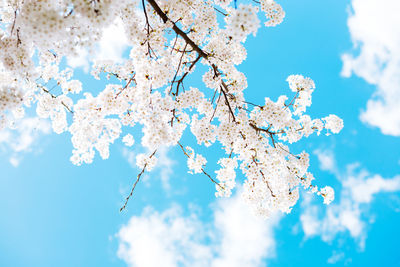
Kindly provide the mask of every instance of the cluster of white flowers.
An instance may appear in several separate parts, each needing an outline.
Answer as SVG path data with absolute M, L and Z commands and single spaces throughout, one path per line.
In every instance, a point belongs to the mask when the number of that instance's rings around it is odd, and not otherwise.
M 313 81 L 309 78 L 305 78 L 301 75 L 290 75 L 287 79 L 289 86 L 292 91 L 297 93 L 296 96 L 294 103 L 291 103 L 296 110 L 295 111 L 294 115 L 299 115 L 305 112 L 307 107 L 311 106 L 311 95 L 314 89 L 315 89 L 315 85 Z
M 227 24 L 227 35 L 230 36 L 236 40 L 241 41 L 245 41 L 247 36 L 250 34 L 256 35 L 257 31 L 260 26 L 260 22 L 257 15 L 258 11 L 258 7 L 250 5 L 240 5 L 238 9 L 232 9 L 229 16 L 227 16 L 225 20 Z
M 248 56 L 244 44 L 249 33 L 255 35 L 260 27 L 259 12 L 265 12 L 267 26 L 274 26 L 282 22 L 285 14 L 281 6 L 272 0 L 263 0 L 234 8 L 231 0 L 204 1 L 134 0 L 42 0 L 5 0 L 0 3 L 0 107 L 1 125 L 6 125 L 7 119 L 14 120 L 23 115 L 24 108 L 35 106 L 38 116 L 50 119 L 55 133 L 70 132 L 73 148 L 71 160 L 74 164 L 91 163 L 97 151 L 102 158 L 109 158 L 109 146 L 120 137 L 124 128 L 139 125 L 142 130 L 141 145 L 154 154 L 139 154 L 136 159 L 137 166 L 144 171 L 152 170 L 157 164 L 156 151 L 162 146 L 179 145 L 188 159 L 187 164 L 191 173 L 205 173 L 216 185 L 216 196 L 229 196 L 236 185 L 239 168 L 244 178 L 238 175 L 244 186 L 244 197 L 258 214 L 266 217 L 275 210 L 289 212 L 299 197 L 299 188 L 303 187 L 324 197 L 326 204 L 333 199 L 333 191 L 328 188 L 320 189 L 312 184 L 314 177 L 308 171 L 309 161 L 307 153 L 293 154 L 288 145 L 314 133 L 319 134 L 324 128 L 329 133 L 338 133 L 343 126 L 342 120 L 333 114 L 318 120 L 304 114 L 311 103 L 311 95 L 315 87 L 313 80 L 295 74 L 288 78 L 289 88 L 296 94 L 290 99 L 283 95 L 276 101 L 266 98 L 264 103 L 247 103 L 243 92 L 247 87 L 246 75 L 235 68 Z M 131 49 L 128 57 L 121 64 L 111 60 L 94 62 L 91 73 L 98 80 L 105 74 L 109 82 L 102 91 L 90 91 L 78 80 L 74 79 L 73 71 L 62 64 L 64 57 L 74 57 L 82 48 L 93 52 L 104 28 L 118 18 L 122 23 Z M 221 144 L 225 153 L 218 162 L 221 167 L 216 173 L 215 181 L 206 171 L 207 159 L 190 148 L 184 148 L 179 141 L 188 126 L 200 145 L 210 146 L 217 142 Z M 207 68 L 203 76 L 204 88 L 187 87 L 187 78 L 201 63 Z M 135 143 L 131 134 L 124 134 L 122 140 L 127 147 Z
M 282 7 L 273 0 L 261 0 L 261 8 L 265 13 L 267 20 L 265 23 L 266 26 L 275 26 L 281 23 L 283 20 L 285 16 L 285 12 L 283 11 Z
M 334 190 L 330 186 L 326 186 L 320 190 L 320 194 L 324 197 L 324 204 L 330 204 L 334 199 Z
M 138 154 L 136 158 L 136 164 L 139 168 L 144 169 L 151 170 L 155 167 L 157 163 L 157 159 L 153 154 L 149 156 L 145 154 Z
M 221 165 L 221 169 L 220 169 L 215 172 L 217 175 L 217 179 L 219 180 L 220 184 L 217 188 L 216 196 L 228 196 L 228 198 L 231 194 L 231 190 L 235 187 L 236 183 L 235 179 L 236 177 L 237 160 L 234 158 L 221 158 L 218 163 Z
M 21 104 L 22 100 L 23 100 L 21 92 L 16 89 L 17 88 L 6 86 L 2 86 L 4 87 L 0 87 L 0 113 L 4 112 L 7 110 L 13 109 Z
M 207 160 L 200 154 L 195 154 L 194 150 L 190 147 L 186 147 L 187 152 L 188 156 L 187 165 L 190 171 L 190 173 L 202 173 L 203 171 L 203 166 L 205 166 L 207 162 Z
M 19 89 L 18 84 L 14 78 L 4 69 L 2 64 L 0 62 L 0 129 L 4 128 L 4 127 L 13 125 L 14 120 L 9 121 L 8 117 L 12 117 L 16 119 L 24 117 L 24 110 L 22 106 L 24 98 L 23 91 Z
M 329 130 L 333 133 L 335 134 L 340 132 L 342 129 L 344 125 L 343 122 L 344 121 L 337 116 L 333 114 L 330 115 L 322 119 L 326 120 L 325 121 L 325 128 Z

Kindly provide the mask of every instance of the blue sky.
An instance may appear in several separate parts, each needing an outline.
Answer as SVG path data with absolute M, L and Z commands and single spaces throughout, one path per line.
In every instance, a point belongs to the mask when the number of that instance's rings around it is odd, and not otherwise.
M 138 172 L 132 159 L 143 150 L 138 145 L 128 149 L 119 139 L 112 147 L 109 160 L 95 159 L 94 164 L 75 167 L 69 161 L 72 148 L 70 136 L 51 134 L 45 122 L 25 121 L 21 130 L 0 132 L 0 208 L 2 212 L 0 223 L 0 266 L 161 266 L 180 261 L 181 265 L 208 266 L 323 266 L 327 265 L 374 266 L 399 266 L 400 206 L 400 109 L 396 106 L 400 97 L 400 20 L 393 10 L 400 7 L 396 0 L 355 0 L 297 1 L 281 0 L 281 4 L 286 12 L 284 23 L 273 28 L 261 28 L 256 37 L 250 37 L 246 43 L 248 58 L 239 68 L 248 78 L 247 99 L 253 102 L 268 97 L 275 99 L 282 94 L 291 94 L 285 81 L 290 74 L 301 74 L 312 78 L 316 84 L 312 105 L 308 113 L 315 118 L 335 114 L 342 118 L 345 126 L 340 134 L 332 136 L 312 136 L 292 146 L 293 152 L 305 150 L 311 154 L 311 170 L 320 186 L 331 185 L 336 190 L 336 200 L 329 206 L 323 205 L 321 198 L 303 193 L 291 214 L 279 214 L 266 221 L 252 217 L 235 195 L 230 199 L 222 200 L 214 198 L 214 187 L 204 175 L 188 175 L 185 156 L 176 148 L 161 151 L 158 169 L 146 174 L 136 189 L 127 209 L 123 213 L 118 212 Z M 217 146 L 210 149 L 207 168 L 214 171 L 219 150 Z M 88 87 L 100 86 L 79 68 L 75 75 L 85 80 Z M 191 81 L 196 86 L 201 86 L 200 73 L 196 72 Z M 194 138 L 186 133 L 184 143 L 191 144 Z M 205 148 L 199 153 L 207 154 Z

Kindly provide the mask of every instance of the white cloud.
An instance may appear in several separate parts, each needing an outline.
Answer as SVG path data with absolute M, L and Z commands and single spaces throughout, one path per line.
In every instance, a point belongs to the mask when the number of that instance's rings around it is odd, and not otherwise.
M 147 207 L 141 216 L 133 216 L 127 225 L 123 226 L 117 234 L 119 241 L 118 256 L 130 266 L 145 267 L 158 266 L 210 266 L 214 267 L 227 266 L 234 267 L 249 266 L 264 266 L 263 259 L 274 257 L 275 253 L 275 241 L 273 231 L 280 219 L 280 214 L 266 221 L 251 214 L 247 207 L 237 195 L 228 199 L 218 200 L 214 212 L 214 220 L 212 224 L 202 222 L 193 210 L 189 215 L 184 215 L 182 209 L 176 205 L 161 213 Z
M 305 237 L 320 236 L 326 242 L 330 242 L 340 234 L 348 232 L 352 238 L 356 240 L 360 249 L 364 249 L 367 232 L 367 228 L 369 216 L 368 211 L 374 196 L 379 193 L 400 191 L 400 175 L 390 178 L 385 178 L 376 174 L 372 174 L 365 170 L 360 168 L 359 164 L 352 164 L 347 166 L 347 171 L 343 174 L 337 171 L 337 177 L 341 184 L 340 198 L 335 200 L 332 204 L 321 209 L 318 205 L 312 203 L 313 198 L 309 195 L 304 196 L 302 204 L 303 212 L 300 218 Z M 326 151 L 317 152 L 322 155 L 331 155 L 333 159 L 328 162 L 334 162 L 334 157 L 332 152 Z M 322 167 L 327 161 L 325 157 L 318 157 L 323 160 L 320 162 Z
M 170 188 L 171 188 L 169 181 L 173 172 L 173 166 L 177 163 L 169 157 L 168 152 L 171 150 L 167 147 L 161 147 L 158 151 L 158 164 L 156 168 L 159 172 L 163 188 L 168 192 L 170 192 Z
M 89 72 L 90 63 L 91 61 L 100 60 L 111 60 L 115 62 L 123 62 L 123 53 L 127 48 L 129 44 L 125 33 L 121 19 L 117 18 L 112 24 L 103 30 L 102 38 L 100 40 L 95 50 L 93 55 L 89 54 L 86 49 L 82 49 L 78 50 L 78 57 L 70 57 L 67 59 L 68 65 L 74 68 L 81 67 L 83 68 L 85 72 Z
M 205 230 L 198 218 L 193 214 L 186 217 L 182 215 L 182 210 L 178 205 L 173 207 L 161 213 L 154 211 L 150 208 L 146 208 L 141 217 L 132 217 L 127 225 L 122 227 L 119 232 L 118 236 L 120 243 L 118 250 L 118 256 L 126 262 L 130 266 L 138 266 L 153 267 L 163 266 L 167 267 L 178 266 L 178 264 L 188 265 L 190 263 L 196 263 L 192 266 L 206 266 L 204 263 L 212 253 L 211 249 L 199 242 L 205 237 Z
M 220 267 L 228 266 L 232 267 L 251 266 L 263 266 L 262 260 L 266 258 L 273 258 L 275 255 L 275 250 L 274 227 L 278 224 L 281 215 L 276 214 L 270 218 L 266 220 L 256 217 L 250 211 L 248 206 L 240 197 L 236 196 L 231 198 L 219 200 L 218 207 L 214 214 L 215 219 L 214 224 L 215 229 L 219 235 L 219 240 L 215 241 L 217 244 L 219 255 L 212 260 L 211 266 Z
M 353 203 L 351 199 L 347 199 L 346 197 L 342 197 L 337 204 L 332 204 L 322 209 L 318 206 L 306 200 L 308 197 L 304 198 L 302 205 L 303 207 L 303 212 L 300 218 L 305 237 L 321 236 L 322 240 L 326 242 L 330 242 L 334 239 L 341 233 L 348 232 L 352 238 L 353 238 L 357 241 L 360 248 L 363 249 L 365 244 L 366 234 L 365 223 L 361 217 L 361 211 L 358 203 Z M 346 193 L 344 189 L 342 192 Z
M 368 101 L 366 110 L 360 115 L 362 121 L 372 126 L 378 127 L 383 134 L 396 136 L 400 136 L 400 109 L 399 109 L 400 97 L 400 17 L 398 13 L 400 9 L 400 1 L 396 0 L 352 0 L 351 5 L 353 10 L 348 20 L 348 25 L 352 40 L 354 44 L 355 51 L 359 51 L 358 55 L 344 54 L 342 56 L 343 64 L 342 75 L 346 77 L 351 77 L 352 73 L 364 79 L 369 83 L 377 86 L 377 90 Z
M 131 168 L 136 168 L 136 153 L 133 151 L 125 147 L 124 147 L 122 151 L 122 154 L 125 159 L 129 164 Z
M 126 49 L 128 45 L 128 42 L 121 19 L 118 18 L 108 27 L 104 29 L 102 37 L 99 43 L 99 49 L 94 58 L 97 60 L 112 60 L 116 62 L 121 62 L 123 59 L 123 53 Z
M 28 118 L 30 117 L 19 120 L 16 124 L 14 129 L 5 128 L 0 131 L 0 148 L 8 154 L 11 154 L 9 161 L 14 167 L 18 166 L 22 157 L 21 154 L 23 152 L 30 152 L 34 148 L 35 144 L 42 134 L 49 134 L 51 131 L 51 127 L 48 121 L 36 118 Z
M 321 222 L 317 219 L 318 215 L 318 207 L 316 206 L 311 205 L 311 197 L 312 196 L 308 195 L 306 197 L 305 195 L 302 205 L 306 211 L 302 214 L 300 218 L 303 230 L 306 236 L 313 236 L 319 234 Z
M 343 252 L 340 252 L 334 251 L 331 257 L 329 259 L 328 257 L 327 263 L 332 264 L 334 264 L 344 259 L 345 255 Z
M 343 183 L 346 188 L 350 188 L 352 197 L 356 202 L 361 203 L 370 203 L 372 200 L 374 195 L 381 192 L 394 192 L 400 190 L 400 174 L 390 179 L 384 179 L 379 175 L 375 175 L 371 176 L 368 172 L 364 171 L 359 174 L 362 178 L 357 178 L 351 177 Z
M 318 150 L 314 150 L 314 154 L 317 156 L 320 163 L 320 169 L 323 170 L 329 171 L 333 173 L 336 173 L 337 170 L 336 165 L 335 159 L 332 151 L 331 150 L 327 150 L 317 149 Z
M 17 167 L 19 166 L 20 160 L 16 155 L 14 155 L 10 157 L 9 161 L 12 166 Z

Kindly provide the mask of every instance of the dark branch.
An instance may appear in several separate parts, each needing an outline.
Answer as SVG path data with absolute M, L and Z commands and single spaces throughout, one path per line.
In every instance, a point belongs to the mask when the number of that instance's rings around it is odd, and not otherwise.
M 147 166 L 147 163 L 146 163 L 141 171 L 137 176 L 137 178 L 131 190 L 129 195 L 126 198 L 124 205 L 120 208 L 120 212 L 124 210 L 126 207 L 130 198 L 133 194 L 135 188 L 141 177 L 145 170 Z M 150 156 L 149 158 L 153 157 L 155 154 L 157 150 L 155 150 Z
M 151 6 L 152 6 L 155 11 L 163 21 L 164 23 L 171 22 L 173 26 L 172 28 L 175 32 L 177 34 L 182 37 L 185 41 L 187 43 L 202 57 L 206 59 L 207 59 L 208 55 L 197 45 L 188 37 L 186 33 L 182 31 L 179 27 L 176 26 L 175 22 L 171 21 L 168 17 L 161 9 L 158 5 L 155 0 L 147 0 Z

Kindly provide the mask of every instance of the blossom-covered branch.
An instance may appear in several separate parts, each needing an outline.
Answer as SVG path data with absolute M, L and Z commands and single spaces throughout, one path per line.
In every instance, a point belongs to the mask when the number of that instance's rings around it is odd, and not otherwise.
M 343 126 L 342 120 L 333 114 L 318 120 L 304 114 L 311 103 L 311 95 L 316 86 L 312 80 L 301 75 L 290 75 L 287 80 L 294 97 L 280 96 L 276 102 L 266 97 L 261 104 L 246 101 L 244 91 L 247 87 L 246 75 L 235 68 L 246 59 L 245 41 L 250 34 L 256 35 L 261 23 L 259 16 L 260 11 L 265 14 L 264 24 L 268 27 L 280 24 L 285 15 L 281 6 L 273 0 L 253 1 L 245 5 L 227 0 L 170 1 L 166 0 L 104 0 L 100 1 L 70 0 L 23 0 L 5 0 L 0 3 L 0 126 L 5 127 L 24 116 L 24 110 L 34 106 L 39 117 L 49 118 L 56 133 L 70 132 L 73 147 L 71 159 L 73 164 L 91 163 L 97 151 L 103 159 L 108 158 L 110 145 L 120 138 L 130 147 L 135 143 L 130 129 L 137 125 L 142 129 L 141 144 L 147 151 L 155 151 L 162 146 L 180 146 L 187 158 L 189 172 L 204 174 L 216 185 L 216 196 L 230 196 L 238 181 L 244 187 L 244 197 L 256 213 L 266 217 L 275 210 L 289 212 L 299 197 L 299 188 L 303 187 L 324 197 L 327 204 L 333 199 L 333 191 L 328 187 L 320 189 L 312 184 L 313 176 L 308 172 L 309 157 L 306 151 L 298 154 L 290 150 L 289 145 L 314 133 L 338 133 Z M 108 78 L 104 90 L 92 92 L 73 75 L 73 70 L 61 64 L 63 59 L 73 57 L 82 51 L 95 51 L 104 29 L 116 20 L 123 26 L 130 47 L 130 54 L 122 62 L 98 60 L 92 62 L 91 73 L 96 79 Z M 179 142 L 188 127 L 199 145 L 210 146 L 219 142 L 225 155 L 218 160 L 220 167 L 214 175 L 204 172 L 208 157 L 195 152 L 195 148 L 185 147 Z M 136 164 L 141 170 L 122 209 L 124 209 L 144 171 L 150 171 L 157 163 L 156 154 L 147 152 L 137 156 Z M 187 87 L 188 77 L 196 72 L 201 63 L 207 68 L 202 75 L 203 84 L 199 88 Z

